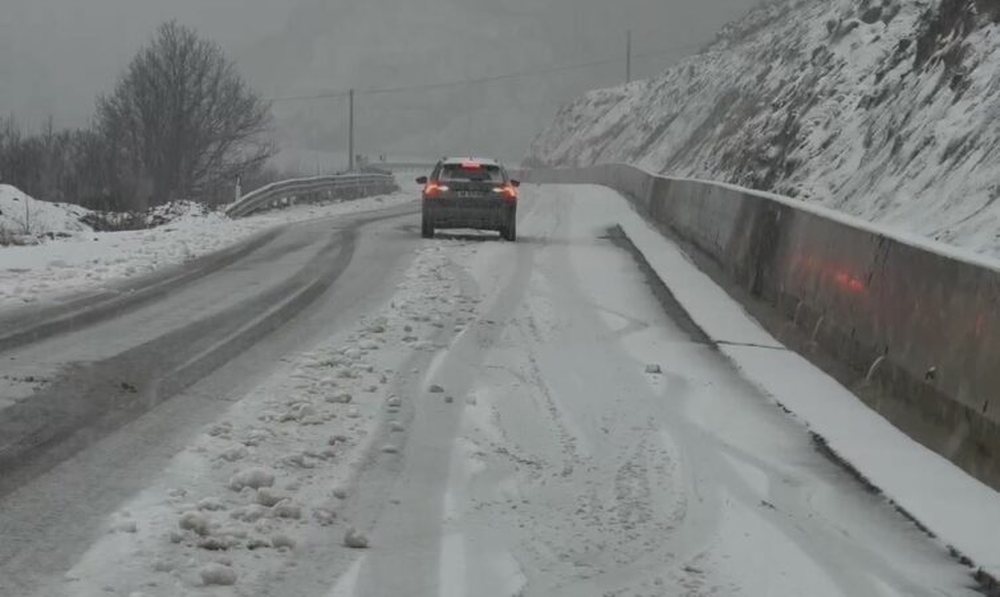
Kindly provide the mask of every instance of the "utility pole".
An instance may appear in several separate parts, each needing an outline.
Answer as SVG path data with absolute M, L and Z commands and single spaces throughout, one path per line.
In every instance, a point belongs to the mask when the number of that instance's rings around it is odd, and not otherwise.
M 628 29 L 627 33 L 626 64 L 626 83 L 630 83 L 632 79 L 632 31 Z
M 354 146 L 355 142 L 354 138 L 355 130 L 354 105 L 354 99 L 355 93 L 353 88 L 349 92 L 349 172 L 353 172 L 355 169 L 355 155 Z

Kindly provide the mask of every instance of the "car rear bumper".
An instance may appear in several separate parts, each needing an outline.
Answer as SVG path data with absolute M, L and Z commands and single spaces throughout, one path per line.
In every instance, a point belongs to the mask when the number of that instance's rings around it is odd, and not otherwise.
M 472 228 L 497 230 L 503 227 L 508 220 L 510 213 L 517 208 L 514 203 L 508 203 L 501 199 L 487 198 L 489 199 L 437 199 L 425 200 L 423 206 L 423 216 L 429 219 L 434 228 Z

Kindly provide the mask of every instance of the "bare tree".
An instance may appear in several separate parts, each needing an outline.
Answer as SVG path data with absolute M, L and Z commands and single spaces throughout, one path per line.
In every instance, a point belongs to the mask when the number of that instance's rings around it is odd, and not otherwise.
M 191 29 L 170 21 L 159 28 L 153 41 L 137 54 L 111 94 L 98 100 L 97 127 L 114 152 L 120 186 L 138 200 L 136 208 L 159 204 L 178 198 L 202 199 L 241 173 L 254 170 L 274 153 L 266 135 L 270 126 L 270 106 L 253 92 L 218 45 L 202 38 Z
M 19 182 L 18 178 L 25 169 L 24 163 L 23 136 L 21 130 L 13 116 L 9 116 L 0 121 L 0 182 L 15 185 Z
M 73 129 L 57 130 L 50 118 L 40 133 L 24 134 L 13 118 L 0 119 L 0 183 L 11 184 L 38 200 L 76 203 L 94 209 L 119 211 L 129 209 L 131 196 L 121 193 L 118 163 L 110 145 L 103 136 L 90 129 Z

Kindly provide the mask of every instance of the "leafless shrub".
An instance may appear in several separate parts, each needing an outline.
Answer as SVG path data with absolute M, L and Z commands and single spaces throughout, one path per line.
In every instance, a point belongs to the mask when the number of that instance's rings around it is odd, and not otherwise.
M 250 89 L 218 45 L 202 38 L 193 30 L 170 21 L 160 27 L 152 42 L 138 53 L 112 93 L 98 100 L 97 129 L 114 150 L 119 182 L 137 200 L 131 207 L 140 209 L 178 199 L 194 199 L 213 195 L 232 183 L 236 176 L 257 169 L 274 151 L 266 136 L 270 123 L 270 107 Z

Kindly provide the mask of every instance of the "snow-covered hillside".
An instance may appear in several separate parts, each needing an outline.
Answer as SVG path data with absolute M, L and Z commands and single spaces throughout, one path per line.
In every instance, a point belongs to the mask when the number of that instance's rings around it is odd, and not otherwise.
M 724 29 L 712 45 L 653 79 L 617 88 L 594 91 L 561 110 L 553 124 L 534 141 L 529 162 L 564 166 L 616 161 L 634 163 L 664 174 L 726 181 L 817 202 L 836 209 L 994 255 L 1000 255 L 1000 130 L 995 121 L 1000 112 L 1000 5 L 994 0 L 780 0 L 764 5 Z

